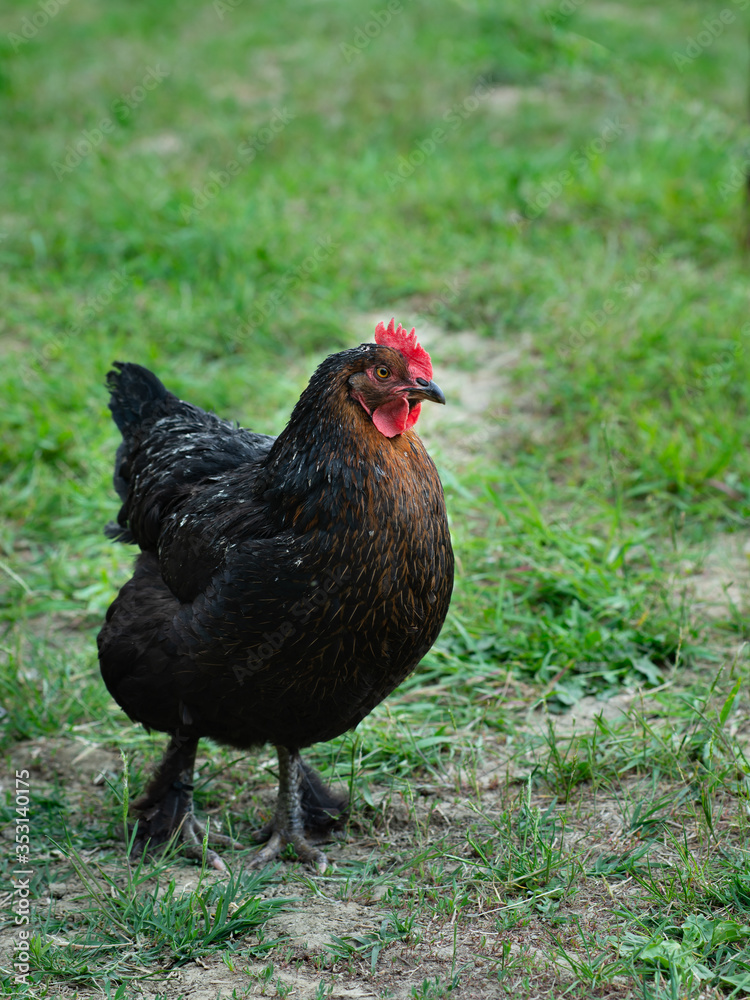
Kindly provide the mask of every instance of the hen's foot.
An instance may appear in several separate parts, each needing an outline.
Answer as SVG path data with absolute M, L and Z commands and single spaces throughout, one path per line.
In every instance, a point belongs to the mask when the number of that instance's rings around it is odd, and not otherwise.
M 201 862 L 204 857 L 203 845 L 207 835 L 204 828 L 194 815 L 192 797 L 192 776 L 197 740 L 178 740 L 173 737 L 160 765 L 142 797 L 133 803 L 133 811 L 138 821 L 137 833 L 133 845 L 133 854 L 138 856 L 175 840 L 182 841 L 185 856 Z M 206 863 L 217 870 L 226 871 L 226 866 L 212 847 L 229 847 L 238 849 L 242 846 L 228 836 L 214 832 L 209 825 L 205 857 Z
M 275 814 L 271 822 L 253 833 L 253 840 L 266 843 L 251 862 L 251 867 L 258 868 L 276 859 L 288 845 L 293 846 L 300 861 L 322 873 L 330 866 L 326 855 L 314 845 L 315 841 L 322 839 L 342 816 L 346 805 L 345 798 L 337 796 L 324 786 L 318 777 L 301 759 L 298 754 L 277 746 L 279 761 L 279 790 Z
M 186 857 L 201 862 L 204 858 L 204 842 L 206 843 L 205 854 L 205 863 L 219 871 L 227 871 L 226 866 L 219 855 L 212 848 L 226 848 L 241 849 L 242 845 L 228 836 L 214 831 L 209 823 L 206 828 L 194 815 L 190 799 L 181 810 L 175 810 L 168 798 L 151 809 L 142 812 L 138 819 L 138 827 L 133 846 L 133 855 L 138 856 L 145 852 L 151 852 L 156 848 L 167 845 L 174 841 L 180 841 L 183 847 L 183 852 Z

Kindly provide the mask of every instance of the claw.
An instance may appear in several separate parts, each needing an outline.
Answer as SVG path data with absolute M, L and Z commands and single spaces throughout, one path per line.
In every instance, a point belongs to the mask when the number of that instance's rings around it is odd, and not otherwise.
M 221 858 L 211 847 L 226 847 L 240 851 L 244 846 L 232 838 L 213 831 L 209 824 L 207 841 L 205 828 L 191 812 L 186 812 L 178 827 L 166 841 L 162 838 L 154 838 L 150 837 L 148 818 L 142 819 L 133 847 L 134 856 L 138 856 L 163 843 L 178 841 L 182 843 L 184 856 L 202 863 L 204 856 L 204 840 L 206 841 L 205 858 L 207 864 L 218 871 L 226 872 L 228 870 Z
M 184 818 L 177 835 L 183 842 L 183 850 L 186 857 L 197 861 L 202 862 L 204 857 L 204 840 L 206 841 L 205 856 L 206 864 L 220 872 L 228 872 L 227 868 L 220 856 L 207 845 L 242 849 L 242 845 L 228 836 L 213 831 L 209 822 L 207 839 L 203 825 L 189 812 Z

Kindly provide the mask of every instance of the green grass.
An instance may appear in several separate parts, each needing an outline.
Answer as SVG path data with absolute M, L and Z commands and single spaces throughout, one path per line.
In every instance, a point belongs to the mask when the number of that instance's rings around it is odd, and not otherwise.
M 146 973 L 169 1000 L 181 994 L 164 976 L 182 956 L 225 957 L 233 980 L 225 995 L 285 995 L 304 972 L 309 994 L 324 997 L 349 982 L 384 996 L 537 995 L 661 997 L 750 993 L 747 906 L 747 609 L 744 546 L 750 509 L 750 328 L 747 312 L 747 15 L 742 5 L 466 2 L 404 3 L 373 27 L 380 5 L 295 1 L 286 5 L 128 2 L 65 4 L 27 40 L 22 27 L 42 8 L 15 0 L 0 11 L 0 596 L 0 735 L 8 772 L 34 764 L 37 940 L 33 989 L 50 996 L 129 996 Z M 282 877 L 330 922 L 333 898 L 378 914 L 371 926 L 329 926 L 329 948 L 305 954 L 295 942 L 273 945 L 259 966 L 246 927 L 211 938 L 216 905 L 241 898 L 242 873 L 233 869 L 232 891 L 202 884 L 191 897 L 170 889 L 179 860 L 126 885 L 121 812 L 128 795 L 117 760 L 97 786 L 55 761 L 64 752 L 127 752 L 133 788 L 141 788 L 158 744 L 128 723 L 99 681 L 93 636 L 133 557 L 100 534 L 117 509 L 110 482 L 116 439 L 102 380 L 114 358 L 149 364 L 181 396 L 262 431 L 279 432 L 315 364 L 326 354 L 369 338 L 374 314 L 445 331 L 431 345 L 436 370 L 469 392 L 492 370 L 487 406 L 443 433 L 431 411 L 420 421 L 445 483 L 459 570 L 449 622 L 419 670 L 353 734 L 310 752 L 317 767 L 353 790 L 352 838 L 336 873 L 321 881 L 286 868 Z M 261 759 L 207 746 L 197 807 L 248 834 L 270 780 Z M 734 17 L 687 59 L 693 40 L 726 8 Z M 106 897 L 124 925 L 110 938 L 98 903 Z M 640 692 L 620 719 L 606 713 L 608 699 Z M 48 886 L 65 881 L 78 904 L 60 908 Z M 473 330 L 471 355 L 456 359 L 453 336 Z M 694 587 L 700 569 L 715 576 L 711 602 Z M 13 822 L 11 785 L 3 781 L 3 824 Z M 720 575 L 715 560 L 736 542 L 738 555 Z M 0 928 L 6 952 L 12 924 Z

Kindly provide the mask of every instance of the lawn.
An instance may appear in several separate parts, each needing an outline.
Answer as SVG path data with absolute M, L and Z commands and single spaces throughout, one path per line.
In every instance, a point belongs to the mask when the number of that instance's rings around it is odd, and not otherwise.
M 0 13 L 0 399 L 0 820 L 4 836 L 0 968 L 4 989 L 32 997 L 166 1000 L 290 996 L 306 998 L 722 997 L 750 995 L 750 899 L 747 612 L 750 589 L 750 414 L 748 0 L 670 4 L 576 0 L 520 5 L 507 0 L 417 0 L 176 3 L 8 0 Z M 127 812 L 164 740 L 130 724 L 102 686 L 93 641 L 108 604 L 128 576 L 133 550 L 107 542 L 101 528 L 118 512 L 110 477 L 118 439 L 102 382 L 114 358 L 151 366 L 177 395 L 263 432 L 279 433 L 315 365 L 327 354 L 371 339 L 377 319 L 417 326 L 449 406 L 425 407 L 419 425 L 445 486 L 458 567 L 454 603 L 440 638 L 414 675 L 351 734 L 309 752 L 327 778 L 353 792 L 348 829 L 327 849 L 335 869 L 315 876 L 290 859 L 260 874 L 246 868 L 253 851 L 227 855 L 231 876 L 219 877 L 174 854 L 142 865 L 127 856 Z M 198 762 L 197 809 L 244 841 L 274 802 L 273 754 L 242 755 L 204 742 Z M 17 858 L 29 858 L 28 892 L 17 884 Z M 30 853 L 15 850 L 27 824 Z

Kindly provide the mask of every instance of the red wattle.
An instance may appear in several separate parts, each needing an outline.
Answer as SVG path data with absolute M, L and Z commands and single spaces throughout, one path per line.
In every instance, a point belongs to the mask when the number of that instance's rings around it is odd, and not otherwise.
M 372 420 L 376 427 L 381 433 L 390 438 L 402 433 L 416 421 L 418 414 L 414 416 L 409 410 L 409 405 L 406 397 L 398 397 L 376 408 L 372 414 Z
M 412 427 L 416 423 L 421 411 L 421 402 L 418 402 L 411 407 L 406 423 L 407 429 Z

